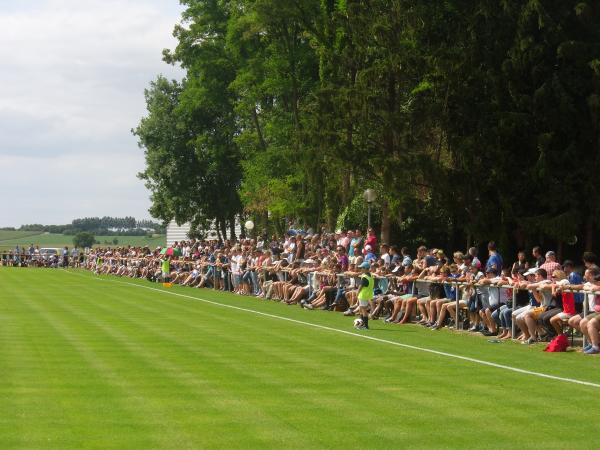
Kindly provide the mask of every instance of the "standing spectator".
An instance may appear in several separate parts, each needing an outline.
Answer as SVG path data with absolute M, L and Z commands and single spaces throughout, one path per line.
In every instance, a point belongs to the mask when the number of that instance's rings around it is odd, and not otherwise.
M 584 263 L 586 269 L 588 269 L 593 266 L 598 266 L 598 259 L 596 255 L 594 253 L 590 252 L 584 252 L 582 259 Z
M 541 253 L 541 249 L 539 246 L 535 246 L 532 250 L 532 254 L 536 261 L 534 266 L 535 268 L 539 268 L 544 264 L 545 260 Z
M 296 243 L 294 261 L 301 263 L 304 261 L 306 250 L 306 245 L 304 240 L 300 234 L 296 238 Z
M 371 246 L 369 245 L 365 245 L 363 252 L 365 256 L 364 257 L 364 261 L 367 262 L 375 261 L 377 258 Z
M 471 265 L 472 265 L 476 266 L 479 270 L 481 267 L 481 262 L 478 258 L 478 251 L 477 247 L 470 247 L 468 251 L 468 253 L 471 258 Z
M 402 247 L 401 251 L 402 259 L 402 266 L 406 268 L 407 267 L 412 266 L 413 261 L 410 255 L 409 250 L 407 247 Z
M 584 283 L 582 275 L 574 270 L 574 262 L 570 260 L 565 260 L 563 264 L 563 269 L 567 277 L 568 283 L 571 285 L 579 285 Z M 576 293 L 574 296 L 574 300 L 577 307 L 581 307 L 583 303 L 584 299 L 584 295 L 581 293 Z
M 367 237 L 365 242 L 365 246 L 370 244 L 371 248 L 376 249 L 377 247 L 377 238 L 373 229 L 374 228 L 369 228 L 367 233 Z
M 487 249 L 488 247 L 489 256 L 488 260 L 486 264 L 486 274 L 489 269 L 494 269 L 496 274 L 500 274 L 503 266 L 503 261 L 501 255 L 497 252 L 496 245 L 494 241 L 489 241 Z
M 401 265 L 402 259 L 401 255 L 400 255 L 396 246 L 393 244 L 390 248 L 391 261 L 391 265 L 392 269 L 393 269 Z
M 349 247 L 353 236 L 353 232 L 350 230 L 347 232 L 342 232 L 343 236 L 342 241 L 341 239 L 341 244 L 345 249 L 347 252 Z
M 389 247 L 387 244 L 383 243 L 380 248 L 380 252 L 381 254 L 380 259 L 382 260 L 383 266 L 388 270 L 391 264 L 391 256 L 389 252 Z
M 512 274 L 521 272 L 525 272 L 530 269 L 529 268 L 529 263 L 527 259 L 525 251 L 521 250 L 518 253 L 517 257 L 517 261 L 513 264 L 511 271 Z
M 562 271 L 562 267 L 556 260 L 556 254 L 552 251 L 548 251 L 545 256 L 545 262 L 539 267 L 545 270 L 549 277 L 556 271 Z
M 68 248 L 66 245 L 62 251 L 62 266 L 64 267 L 68 267 L 69 263 L 69 253 Z

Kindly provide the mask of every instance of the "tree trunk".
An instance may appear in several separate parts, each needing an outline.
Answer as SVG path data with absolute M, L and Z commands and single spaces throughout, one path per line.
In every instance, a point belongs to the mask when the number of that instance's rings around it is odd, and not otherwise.
M 252 116 L 254 124 L 256 129 L 260 144 L 263 150 L 267 150 L 267 145 L 263 135 L 259 120 L 257 110 L 256 112 L 256 107 L 252 107 Z
M 381 230 L 381 244 L 385 243 L 389 244 L 390 240 L 390 222 L 389 205 L 388 201 L 384 199 L 382 202 L 382 207 Z
M 235 227 L 236 223 L 235 219 L 235 215 L 229 219 L 230 237 L 231 240 L 235 240 L 237 239 Z
M 227 231 L 226 220 L 222 218 L 220 219 L 219 220 L 219 227 L 222 235 L 223 241 L 227 240 Z

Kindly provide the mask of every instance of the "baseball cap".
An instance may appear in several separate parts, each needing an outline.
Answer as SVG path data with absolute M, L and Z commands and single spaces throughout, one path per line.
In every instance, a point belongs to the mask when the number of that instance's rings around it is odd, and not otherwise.
M 364 269 L 370 269 L 370 265 L 369 263 L 365 261 L 366 262 L 361 263 L 359 266 L 359 268 Z

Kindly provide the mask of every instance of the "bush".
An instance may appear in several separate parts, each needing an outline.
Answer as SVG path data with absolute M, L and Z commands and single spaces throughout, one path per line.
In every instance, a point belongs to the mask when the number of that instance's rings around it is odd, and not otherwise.
M 92 247 L 96 241 L 95 237 L 92 233 L 86 232 L 79 232 L 74 236 L 73 241 L 73 246 L 83 248 L 88 247 Z

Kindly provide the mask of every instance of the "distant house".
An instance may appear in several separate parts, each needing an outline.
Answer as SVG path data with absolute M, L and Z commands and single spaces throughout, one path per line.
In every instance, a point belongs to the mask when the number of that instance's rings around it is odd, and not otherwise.
M 187 240 L 189 237 L 188 235 L 190 231 L 191 227 L 190 223 L 185 223 L 179 226 L 173 219 L 168 225 L 166 231 L 166 245 L 171 246 L 177 241 Z

